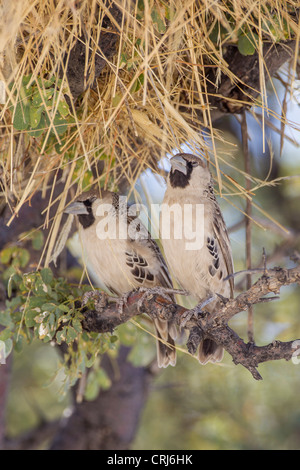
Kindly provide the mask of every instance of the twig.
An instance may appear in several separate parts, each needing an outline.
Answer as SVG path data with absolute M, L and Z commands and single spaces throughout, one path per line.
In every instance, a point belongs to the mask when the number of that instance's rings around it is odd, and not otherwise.
M 267 260 L 265 248 L 263 248 L 263 254 L 262 258 L 264 269 L 264 274 L 266 277 L 267 273 Z
M 262 268 L 251 268 L 253 269 L 248 269 L 239 271 L 231 274 L 224 278 L 224 281 L 226 281 L 239 275 L 244 274 L 242 275 L 253 274 L 258 274 L 264 272 L 264 269 Z
M 188 351 L 194 355 L 203 337 L 212 339 L 223 347 L 232 357 L 233 363 L 243 365 L 257 381 L 262 378 L 257 370 L 259 363 L 274 360 L 283 359 L 290 360 L 296 353 L 298 343 L 293 341 L 284 343 L 277 341 L 265 346 L 258 347 L 250 341 L 247 345 L 228 325 L 229 320 L 239 312 L 248 310 L 249 306 L 272 300 L 276 297 L 263 297 L 271 293 L 278 294 L 281 287 L 300 282 L 300 266 L 291 269 L 275 268 L 268 271 L 268 275 L 262 275 L 253 286 L 233 299 L 223 301 L 217 311 L 210 313 L 205 311 L 197 319 L 193 317 L 186 323 L 185 328 L 189 333 L 187 344 Z M 152 319 L 159 318 L 167 320 L 173 319 L 180 326 L 182 318 L 187 309 L 171 302 L 157 294 L 146 295 L 142 292 L 134 291 L 128 294 L 128 299 L 121 315 L 115 302 L 102 306 L 100 310 L 91 310 L 83 309 L 84 319 L 82 323 L 84 329 L 100 333 L 111 332 L 118 326 L 143 312 L 148 314 Z

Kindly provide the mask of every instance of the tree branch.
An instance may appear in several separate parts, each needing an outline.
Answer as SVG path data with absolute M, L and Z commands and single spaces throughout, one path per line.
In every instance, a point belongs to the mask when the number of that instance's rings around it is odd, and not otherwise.
M 229 320 L 239 312 L 247 310 L 249 306 L 268 301 L 275 297 L 264 297 L 271 293 L 278 294 L 281 287 L 300 282 L 300 266 L 291 269 L 277 268 L 269 270 L 248 290 L 240 294 L 234 299 L 225 299 L 221 302 L 221 306 L 213 313 L 205 312 L 197 318 L 189 319 L 184 328 L 189 331 L 189 337 L 187 343 L 188 352 L 195 354 L 201 340 L 205 337 L 212 339 L 223 347 L 232 357 L 233 363 L 243 365 L 252 375 L 257 380 L 263 379 L 257 370 L 258 365 L 263 362 L 282 359 L 290 360 L 298 351 L 298 345 L 294 341 L 286 342 L 275 341 L 265 346 L 257 346 L 251 342 L 247 344 L 228 326 Z M 171 303 L 159 294 L 154 294 L 149 291 L 149 295 L 136 290 L 128 294 L 128 300 L 121 314 L 116 302 L 99 303 L 94 310 L 83 309 L 84 316 L 83 325 L 85 330 L 99 332 L 112 332 L 116 327 L 142 312 L 148 314 L 152 319 L 159 318 L 168 320 L 172 318 L 180 327 L 183 315 L 188 310 L 182 306 Z

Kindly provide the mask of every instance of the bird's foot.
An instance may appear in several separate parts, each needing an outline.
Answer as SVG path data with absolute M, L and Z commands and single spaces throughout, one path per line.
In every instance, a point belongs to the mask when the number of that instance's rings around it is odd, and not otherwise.
M 182 316 L 181 323 L 180 321 L 180 326 L 184 328 L 186 326 L 187 322 L 191 320 L 193 316 L 197 319 L 203 312 L 203 308 L 210 303 L 216 299 L 216 295 L 212 294 L 206 299 L 200 303 L 192 309 L 186 311 Z
M 163 286 L 157 286 L 150 288 L 140 287 L 137 292 L 143 293 L 142 297 L 139 300 L 137 304 L 138 310 L 140 310 L 146 298 L 150 297 L 150 298 L 154 295 L 159 295 L 163 298 L 169 302 L 174 302 L 174 300 L 171 296 L 175 294 L 182 295 L 189 295 L 188 291 L 178 289 L 162 287 Z
M 97 290 L 92 290 L 94 291 L 85 292 L 82 298 L 82 306 L 86 306 L 86 305 L 90 299 L 94 299 L 95 308 L 98 312 L 99 311 L 103 310 L 107 305 L 108 301 L 108 295 L 106 292 Z
M 124 311 L 124 308 L 127 303 L 129 297 L 132 292 L 131 291 L 129 292 L 123 293 L 120 297 L 119 296 L 117 300 L 118 306 L 118 312 L 120 316 L 123 315 Z
M 226 304 L 230 299 L 226 297 L 222 296 L 222 295 L 217 293 L 216 296 L 220 299 L 224 306 L 225 304 L 226 306 Z

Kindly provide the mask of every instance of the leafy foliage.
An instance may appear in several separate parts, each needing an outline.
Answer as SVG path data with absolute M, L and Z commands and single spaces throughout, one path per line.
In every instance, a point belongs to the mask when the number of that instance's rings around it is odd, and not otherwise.
M 13 126 L 16 130 L 27 131 L 32 137 L 38 137 L 47 131 L 47 136 L 58 138 L 66 132 L 69 123 L 72 122 L 69 107 L 64 96 L 68 90 L 62 88 L 62 80 L 54 77 L 48 80 L 40 78 L 34 80 L 31 74 L 22 77 L 22 83 L 19 90 L 13 88 L 13 82 L 10 86 L 13 96 L 13 101 L 10 105 L 10 108 L 13 113 Z M 16 101 L 16 104 L 12 103 Z
M 228 5 L 228 10 L 224 14 L 224 18 L 221 20 L 215 20 L 209 36 L 212 42 L 215 44 L 232 42 L 236 44 L 240 53 L 245 56 L 252 55 L 258 50 L 259 40 L 259 35 L 263 41 L 270 41 L 270 37 L 275 42 L 279 42 L 283 39 L 288 39 L 291 34 L 291 30 L 286 20 L 278 15 L 278 12 L 270 7 L 267 10 L 269 15 L 260 19 L 255 13 L 250 14 L 251 22 L 247 23 L 240 27 L 240 22 L 235 16 L 234 11 L 230 5 L 231 2 L 226 2 Z
M 0 323 L 4 328 L 0 334 L 0 343 L 4 344 L 6 357 L 10 354 L 13 348 L 21 352 L 24 343 L 31 343 L 35 339 L 48 343 L 59 345 L 64 345 L 61 366 L 64 370 L 65 378 L 63 391 L 66 392 L 88 368 L 94 367 L 94 372 L 89 378 L 87 390 L 87 396 L 94 396 L 95 390 L 100 387 L 107 388 L 110 383 L 105 373 L 101 368 L 100 356 L 109 351 L 117 351 L 119 343 L 115 335 L 89 333 L 83 330 L 81 322 L 83 317 L 80 309 L 81 305 L 80 300 L 85 292 L 91 289 L 86 285 L 80 287 L 71 285 L 63 277 L 55 278 L 50 268 L 43 268 L 37 271 L 27 273 L 23 272 L 29 261 L 30 256 L 28 250 L 15 246 L 8 246 L 0 252 L 0 262 L 7 266 L 2 277 L 6 280 L 8 296 L 11 298 L 6 302 L 6 309 L 0 313 Z M 34 235 L 32 243 L 36 246 L 38 236 Z

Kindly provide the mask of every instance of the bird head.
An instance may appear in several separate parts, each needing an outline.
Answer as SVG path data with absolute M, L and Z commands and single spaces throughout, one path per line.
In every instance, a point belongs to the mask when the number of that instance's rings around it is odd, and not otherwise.
M 83 193 L 74 201 L 65 208 L 64 212 L 68 214 L 77 215 L 80 223 L 84 228 L 88 228 L 95 222 L 96 212 L 98 206 L 101 202 L 100 194 L 97 188 Z
M 191 187 L 197 189 L 202 184 L 208 184 L 211 177 L 206 162 L 201 158 L 192 154 L 185 153 L 181 153 L 176 155 L 170 159 L 171 169 L 169 175 L 169 182 L 172 188 L 182 188 Z

